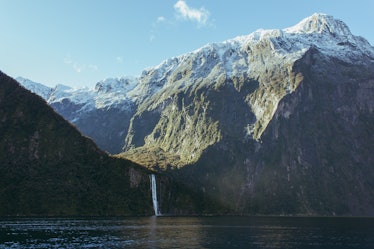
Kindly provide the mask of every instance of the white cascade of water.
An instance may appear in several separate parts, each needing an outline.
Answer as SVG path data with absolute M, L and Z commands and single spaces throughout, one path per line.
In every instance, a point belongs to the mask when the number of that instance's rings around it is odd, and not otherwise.
M 152 197 L 153 204 L 155 215 L 157 216 L 161 215 L 161 214 L 158 208 L 157 191 L 156 183 L 156 179 L 154 174 L 151 174 L 151 181 Z

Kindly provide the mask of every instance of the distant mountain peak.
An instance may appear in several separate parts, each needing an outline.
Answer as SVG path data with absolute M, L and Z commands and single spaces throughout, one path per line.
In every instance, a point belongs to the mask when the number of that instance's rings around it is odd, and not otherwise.
M 122 76 L 124 77 L 116 78 L 107 78 L 101 81 L 96 83 L 95 88 L 96 91 L 100 92 L 104 92 L 104 93 L 121 91 L 123 92 L 127 92 L 133 89 L 137 83 L 137 79 L 136 77 L 128 76 Z
M 40 83 L 32 81 L 28 79 L 21 77 L 17 77 L 16 80 L 19 83 L 27 89 L 28 89 L 32 92 L 39 95 L 40 96 L 45 99 L 49 99 L 48 98 L 52 91 L 52 88 L 46 86 Z

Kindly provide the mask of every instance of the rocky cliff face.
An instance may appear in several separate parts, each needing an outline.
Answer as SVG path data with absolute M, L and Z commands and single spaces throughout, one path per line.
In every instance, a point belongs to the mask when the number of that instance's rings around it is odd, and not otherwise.
M 279 103 L 277 109 L 259 141 L 240 142 L 233 140 L 223 140 L 215 146 L 210 147 L 194 165 L 184 167 L 179 174 L 200 187 L 208 195 L 212 195 L 231 206 L 238 213 L 332 215 L 373 215 L 373 187 L 371 183 L 373 176 L 373 157 L 370 151 L 374 143 L 373 130 L 373 65 L 369 58 L 364 59 L 366 66 L 347 64 L 325 55 L 313 48 L 307 52 L 303 58 L 295 63 L 294 70 L 303 74 L 303 78 L 297 90 L 283 98 Z
M 374 68 L 373 57 L 360 56 L 351 58 L 351 62 L 344 61 L 336 57 L 328 56 L 315 48 L 311 48 L 300 61 L 295 63 L 295 69 L 303 74 L 304 78 L 297 90 L 282 100 L 279 104 L 275 114 L 263 136 L 263 146 L 260 150 L 256 165 L 260 168 L 263 181 L 256 187 L 263 187 L 267 189 L 266 193 L 268 201 L 274 200 L 274 194 L 287 203 L 291 203 L 281 209 L 293 213 L 373 215 L 374 191 L 371 181 L 374 175 L 374 158 L 370 151 L 374 143 L 374 135 L 370 132 L 374 127 L 373 102 L 374 92 Z M 252 208 L 251 201 L 263 200 L 267 198 L 254 190 L 247 189 L 253 193 L 246 203 Z M 263 184 L 272 178 L 271 183 Z M 273 205 L 274 211 L 279 206 Z M 280 176 L 276 177 L 274 173 Z
M 373 147 L 374 137 L 370 132 L 373 128 L 374 49 L 363 38 L 352 35 L 344 23 L 327 15 L 315 14 L 293 27 L 282 30 L 260 30 L 248 36 L 238 38 L 219 44 L 210 44 L 191 53 L 166 61 L 155 68 L 144 72 L 135 89 L 144 89 L 148 93 L 139 103 L 136 113 L 132 118 L 124 149 L 124 156 L 147 166 L 165 169 L 181 169 L 172 171 L 208 196 L 213 196 L 230 206 L 235 213 L 298 214 L 373 214 L 374 190 L 370 182 L 374 175 L 373 158 L 369 149 Z

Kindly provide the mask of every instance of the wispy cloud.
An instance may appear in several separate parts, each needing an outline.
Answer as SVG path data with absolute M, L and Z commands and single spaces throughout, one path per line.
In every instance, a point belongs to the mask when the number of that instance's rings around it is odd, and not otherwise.
M 159 16 L 156 21 L 157 23 L 161 23 L 166 21 L 166 18 L 163 16 Z
M 174 8 L 178 17 L 184 20 L 194 21 L 198 23 L 198 25 L 202 26 L 206 25 L 210 15 L 210 12 L 203 7 L 196 9 L 189 6 L 187 4 L 184 0 L 180 0 L 174 4 Z
M 89 69 L 93 71 L 97 71 L 98 70 L 98 66 L 93 64 L 90 64 L 86 67 Z
M 155 36 L 154 32 L 151 32 L 149 39 L 150 42 L 153 42 L 156 38 L 156 34 Z
M 116 58 L 116 62 L 120 64 L 124 63 L 123 62 L 123 57 L 121 56 L 117 56 Z
M 64 58 L 64 64 L 69 64 L 67 65 L 73 64 L 73 61 L 70 55 L 68 55 L 68 56 Z
M 80 73 L 87 69 L 91 70 L 92 71 L 96 71 L 98 70 L 98 66 L 93 64 L 82 64 L 77 62 L 72 59 L 71 55 L 69 55 L 64 58 L 64 64 L 71 66 L 73 70 L 77 73 Z
M 152 42 L 156 39 L 156 35 L 158 31 L 158 28 L 160 25 L 169 24 L 171 23 L 167 18 L 163 16 L 159 16 L 152 24 L 152 28 L 150 32 L 150 36 L 149 38 L 150 42 Z

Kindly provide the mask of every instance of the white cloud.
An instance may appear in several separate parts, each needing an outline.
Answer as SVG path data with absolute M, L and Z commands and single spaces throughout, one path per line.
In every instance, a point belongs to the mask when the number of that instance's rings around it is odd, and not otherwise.
M 158 36 L 159 32 L 161 28 L 166 26 L 171 27 L 175 27 L 178 22 L 182 20 L 196 22 L 198 27 L 207 26 L 212 26 L 212 22 L 208 20 L 211 13 L 203 7 L 198 9 L 188 6 L 185 0 L 179 0 L 174 4 L 175 16 L 170 18 L 162 15 L 158 16 L 156 20 L 152 24 L 149 37 L 149 41 L 152 42 L 156 40 Z
M 179 0 L 178 2 L 174 4 L 174 8 L 177 12 L 177 16 L 181 18 L 186 20 L 195 21 L 200 25 L 206 25 L 208 19 L 210 14 L 209 11 L 202 7 L 199 9 L 190 8 L 184 0 Z

